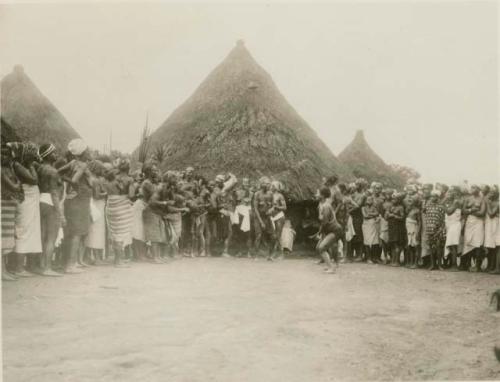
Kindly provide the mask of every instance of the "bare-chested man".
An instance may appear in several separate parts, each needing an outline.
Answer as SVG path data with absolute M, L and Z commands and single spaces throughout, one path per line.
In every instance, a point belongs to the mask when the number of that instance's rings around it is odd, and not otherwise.
M 53 144 L 48 143 L 40 145 L 39 153 L 42 163 L 38 168 L 38 172 L 40 195 L 40 215 L 41 223 L 42 255 L 40 266 L 41 270 L 40 274 L 44 276 L 62 276 L 62 274 L 55 272 L 51 269 L 51 263 L 53 254 L 55 249 L 55 245 L 60 228 L 66 224 L 61 202 L 64 188 L 62 180 L 57 170 L 55 169 L 54 164 L 57 159 L 56 149 Z
M 279 250 L 279 254 L 278 258 L 283 259 L 284 257 L 280 242 L 282 232 L 285 219 L 285 212 L 287 208 L 286 202 L 284 197 L 281 192 L 282 186 L 280 182 L 276 181 L 271 183 L 272 201 L 272 205 L 268 212 L 273 230 L 272 239 L 272 243 L 270 247 L 268 260 L 274 260 L 274 251 Z
M 270 180 L 266 177 L 262 177 L 259 181 L 260 189 L 255 193 L 253 203 L 255 238 L 255 256 L 258 257 L 263 234 L 267 236 L 272 236 L 273 231 L 270 218 L 267 214 L 273 203 L 273 194 L 270 188 Z

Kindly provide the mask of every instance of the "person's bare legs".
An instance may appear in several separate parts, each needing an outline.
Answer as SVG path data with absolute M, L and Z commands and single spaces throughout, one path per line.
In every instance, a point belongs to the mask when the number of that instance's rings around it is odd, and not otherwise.
M 229 247 L 231 243 L 233 233 L 232 228 L 232 224 L 230 219 L 226 219 L 228 220 L 228 225 L 227 230 L 228 230 L 226 239 L 224 241 L 224 248 L 222 256 L 225 257 L 231 257 L 229 254 Z
M 454 245 L 450 247 L 451 264 L 449 270 L 450 271 L 454 272 L 459 271 L 457 264 L 457 250 L 458 250 L 457 246 Z
M 135 258 L 137 262 L 145 262 L 146 260 L 146 243 L 143 243 L 145 242 L 139 240 L 133 239 L 132 248 L 133 246 L 134 258 Z
M 115 255 L 114 260 L 114 266 L 117 267 L 126 267 L 126 265 L 123 260 L 124 260 L 124 252 L 123 242 L 119 242 L 115 241 L 113 243 L 113 247 Z
M 329 255 L 328 250 L 335 244 L 336 238 L 335 234 L 331 233 L 323 238 L 319 243 L 317 247 L 318 252 L 323 259 L 327 267 L 324 273 L 336 273 Z M 338 267 L 338 263 L 336 260 L 336 267 Z
M 157 264 L 161 263 L 160 256 L 160 243 L 154 242 L 151 243 L 151 248 L 153 257 L 152 262 Z
M 16 281 L 17 279 L 17 277 L 9 272 L 8 273 L 7 267 L 7 263 L 6 258 L 7 260 L 7 255 L 2 255 L 2 281 Z
M 494 270 L 490 271 L 491 274 L 500 274 L 500 246 L 497 246 L 495 250 L 496 250 L 496 262 Z
M 69 274 L 77 274 L 82 272 L 82 270 L 77 268 L 76 265 L 81 243 L 81 236 L 74 235 L 69 237 L 67 243 L 67 249 L 66 260 L 64 268 L 64 273 Z

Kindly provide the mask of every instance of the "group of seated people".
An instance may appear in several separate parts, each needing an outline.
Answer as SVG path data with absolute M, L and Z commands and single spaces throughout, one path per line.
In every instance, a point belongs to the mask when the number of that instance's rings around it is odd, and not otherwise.
M 129 267 L 131 260 L 159 264 L 167 262 L 174 257 L 210 257 L 219 249 L 222 257 L 264 257 L 270 261 L 281 259 L 292 248 L 294 232 L 290 216 L 283 184 L 264 176 L 253 184 L 247 177 L 240 181 L 231 173 L 219 174 L 211 181 L 198 174 L 190 167 L 183 171 L 167 171 L 162 174 L 154 160 L 147 161 L 132 173 L 129 159 L 104 157 L 94 158 L 83 140 L 75 139 L 69 143 L 67 153 L 60 155 L 53 143 L 39 145 L 29 142 L 1 143 L 2 281 L 16 281 L 19 277 L 46 276 L 80 273 L 90 266 L 112 264 L 116 267 Z M 385 189 L 378 181 L 370 184 L 361 178 L 350 184 L 339 183 L 336 176 L 329 176 L 317 193 L 319 229 L 313 236 L 317 241 L 316 249 L 326 266 L 325 272 L 334 273 L 339 262 L 366 262 L 419 268 L 500 272 L 500 248 L 499 195 L 497 186 L 448 187 L 442 184 L 433 185 L 410 182 L 403 190 Z
M 335 176 L 330 176 L 318 192 L 320 226 L 317 249 L 327 267 L 326 272 L 333 274 L 341 256 L 341 262 L 363 261 L 369 263 L 380 263 L 411 268 L 427 268 L 431 270 L 440 270 L 500 273 L 500 247 L 499 192 L 498 186 L 474 185 L 448 186 L 444 184 L 420 184 L 411 178 L 402 191 L 386 188 L 379 182 L 368 183 L 361 177 L 351 184 L 339 183 Z

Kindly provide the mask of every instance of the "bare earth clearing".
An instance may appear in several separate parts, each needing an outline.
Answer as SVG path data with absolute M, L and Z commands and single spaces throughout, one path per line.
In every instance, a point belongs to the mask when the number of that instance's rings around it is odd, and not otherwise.
M 492 351 L 494 344 L 500 345 L 500 315 L 489 305 L 491 292 L 500 287 L 499 276 L 464 273 L 432 272 L 355 264 L 342 265 L 337 275 L 324 275 L 321 268 L 310 259 L 290 260 L 274 263 L 243 259 L 200 258 L 177 260 L 165 265 L 134 264 L 129 269 L 93 268 L 82 274 L 53 279 L 37 277 L 3 284 L 4 381 L 62 381 L 66 382 L 103 381 L 280 381 L 297 382 L 312 381 L 385 379 L 500 379 L 500 366 Z

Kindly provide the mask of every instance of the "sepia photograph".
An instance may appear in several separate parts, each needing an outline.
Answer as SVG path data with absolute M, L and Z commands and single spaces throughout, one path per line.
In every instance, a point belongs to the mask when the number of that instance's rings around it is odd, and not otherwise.
M 498 1 L 413 0 L 176 2 L 162 1 L 0 1 L 1 239 L 1 381 L 14 382 L 272 382 L 500 380 L 500 178 Z

